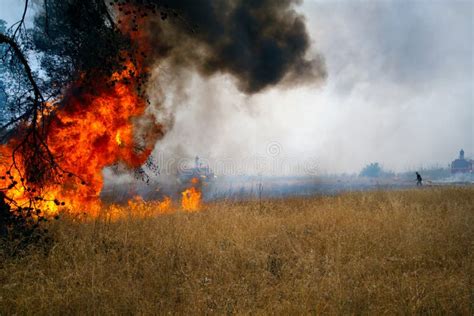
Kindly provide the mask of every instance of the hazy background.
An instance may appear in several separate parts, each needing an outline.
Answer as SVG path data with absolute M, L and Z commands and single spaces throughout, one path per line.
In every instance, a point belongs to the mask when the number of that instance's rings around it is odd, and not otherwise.
M 275 88 L 251 97 L 246 96 L 237 90 L 231 77 L 220 75 L 204 81 L 191 71 L 187 75 L 188 80 L 177 89 L 169 70 L 164 66 L 157 70 L 155 79 L 149 90 L 161 98 L 166 110 L 162 117 L 174 121 L 173 127 L 164 139 L 157 144 L 155 154 L 159 159 L 201 156 L 213 164 L 232 160 L 232 164 L 245 173 L 264 173 L 347 172 L 357 172 L 368 162 L 377 161 L 385 167 L 396 171 L 437 165 L 445 166 L 456 157 L 462 147 L 471 158 L 474 150 L 473 77 L 474 69 L 473 40 L 474 6 L 473 1 L 338 1 L 306 0 L 297 10 L 305 14 L 315 53 L 320 52 L 325 58 L 328 70 L 328 80 L 323 84 L 290 89 Z M 23 0 L 0 0 L 0 17 L 11 24 L 21 16 Z

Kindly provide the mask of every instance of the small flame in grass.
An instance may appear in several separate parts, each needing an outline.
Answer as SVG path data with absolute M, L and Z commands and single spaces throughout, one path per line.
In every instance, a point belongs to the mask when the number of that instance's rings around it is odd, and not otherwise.
M 194 187 L 192 187 L 182 192 L 182 206 L 183 210 L 190 212 L 195 212 L 199 210 L 201 205 L 201 192 L 197 189 Z
M 162 201 L 147 201 L 143 200 L 141 196 L 136 196 L 128 201 L 128 208 L 133 216 L 143 217 L 147 217 L 171 213 L 173 212 L 172 205 L 172 199 L 166 195 Z M 122 208 L 115 206 L 109 212 L 112 216 L 113 219 L 118 219 L 128 214 L 123 212 L 119 212 L 124 209 Z
M 201 200 L 202 194 L 199 188 L 200 183 L 200 179 L 196 177 L 195 177 L 190 180 L 192 186 L 181 193 L 182 195 L 181 205 L 183 210 L 190 212 L 194 212 L 199 211 L 199 210 L 201 206 Z
M 171 212 L 172 201 L 170 197 L 166 196 L 165 196 L 162 202 L 157 202 L 157 210 L 160 214 L 167 213 Z

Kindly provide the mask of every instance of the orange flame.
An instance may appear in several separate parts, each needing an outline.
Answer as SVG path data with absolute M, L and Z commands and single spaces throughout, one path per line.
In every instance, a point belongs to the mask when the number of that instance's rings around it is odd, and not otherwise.
M 154 130 L 153 135 L 147 134 L 141 139 L 136 135 L 140 133 L 137 121 L 145 114 L 147 103 L 137 88 L 141 83 L 138 78 L 144 78 L 149 70 L 146 65 L 144 52 L 150 49 L 145 34 L 130 30 L 130 23 L 122 23 L 122 32 L 129 34 L 130 38 L 137 43 L 141 51 L 124 63 L 119 71 L 115 72 L 108 78 L 98 78 L 92 83 L 84 83 L 82 78 L 70 85 L 60 102 L 61 106 L 56 108 L 52 106 L 43 119 L 48 119 L 49 125 L 47 143 L 57 162 L 66 173 L 42 187 L 30 186 L 23 177 L 21 158 L 17 153 L 15 160 L 18 169 L 11 168 L 13 163 L 12 156 L 15 140 L 8 144 L 0 146 L 0 190 L 4 191 L 7 197 L 21 204 L 31 203 L 32 197 L 41 196 L 40 200 L 34 200 L 35 206 L 50 214 L 56 214 L 62 206 L 73 212 L 96 216 L 100 214 L 102 207 L 99 196 L 103 186 L 102 172 L 105 167 L 119 163 L 129 168 L 141 167 L 152 152 L 158 136 L 162 135 L 161 126 L 157 124 L 151 128 L 147 126 L 147 131 Z M 201 193 L 195 186 L 182 192 L 182 208 L 187 211 L 197 211 L 201 204 Z M 149 204 L 159 213 L 171 212 L 172 202 L 168 196 L 162 201 Z M 134 199 L 129 204 L 130 210 L 138 212 L 145 202 Z M 199 180 L 194 180 L 193 185 L 197 184 Z
M 131 212 L 136 216 L 151 216 L 170 213 L 172 212 L 172 199 L 166 195 L 162 201 L 153 201 L 147 202 L 143 200 L 140 196 L 137 196 L 132 199 L 128 201 L 128 206 Z
M 5 194 L 7 199 L 14 201 L 18 206 L 25 207 L 31 207 L 39 211 L 41 211 L 42 215 L 56 215 L 61 205 L 65 204 L 64 202 L 60 202 L 54 192 L 43 188 L 38 188 L 28 185 L 23 177 L 23 172 L 21 169 L 22 164 L 21 157 L 17 157 L 15 160 L 16 167 L 13 166 L 13 160 L 11 154 L 11 149 L 9 145 L 0 145 L 0 188 Z
M 117 144 L 120 146 L 123 144 L 120 134 L 120 131 L 118 131 L 115 138 Z
M 164 200 L 160 202 L 158 202 L 157 206 L 157 210 L 160 214 L 163 213 L 167 213 L 171 212 L 172 202 L 171 198 L 166 196 L 165 196 Z
M 198 178 L 193 178 L 190 182 L 194 185 L 190 188 L 185 190 L 181 193 L 182 195 L 181 205 L 183 210 L 190 212 L 195 212 L 200 210 L 202 201 L 201 202 L 202 195 L 201 191 L 197 188 L 195 186 L 200 183 Z
M 35 204 L 50 213 L 56 213 L 60 205 L 59 201 L 65 201 L 69 209 L 94 215 L 101 209 L 99 197 L 103 184 L 102 169 L 116 163 L 120 163 L 130 168 L 139 167 L 145 162 L 153 149 L 156 139 L 137 140 L 134 119 L 143 115 L 146 108 L 146 102 L 138 93 L 132 83 L 134 79 L 131 74 L 140 71 L 135 65 L 128 63 L 121 72 L 114 73 L 109 80 L 98 80 L 94 87 L 89 87 L 86 91 L 76 95 L 73 91 L 81 86 L 81 82 L 74 84 L 63 100 L 64 106 L 52 116 L 47 140 L 48 146 L 62 168 L 70 173 L 70 177 L 57 183 L 51 183 L 41 188 L 30 188 L 23 178 L 21 158 L 16 155 L 16 164 L 19 169 L 11 168 L 13 161 L 11 156 L 15 141 L 0 147 L 0 189 L 6 192 L 7 197 L 20 204 L 27 203 L 32 197 L 30 190 L 41 191 L 43 199 Z M 114 85 L 106 84 L 115 81 Z M 126 79 L 128 81 L 116 81 Z

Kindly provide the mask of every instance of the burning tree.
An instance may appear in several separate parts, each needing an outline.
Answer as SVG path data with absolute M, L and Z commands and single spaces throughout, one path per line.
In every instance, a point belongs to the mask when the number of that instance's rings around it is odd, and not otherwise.
M 99 210 L 99 195 L 103 185 L 102 172 L 104 167 L 119 163 L 130 169 L 138 168 L 147 162 L 157 140 L 165 134 L 166 127 L 155 118 L 161 104 L 152 104 L 147 97 L 147 82 L 157 65 L 166 61 L 176 72 L 191 67 L 207 77 L 215 73 L 228 73 L 236 78 L 239 88 L 246 93 L 255 93 L 280 82 L 289 84 L 311 79 L 322 80 L 326 74 L 321 56 L 306 57 L 309 41 L 303 18 L 292 9 L 293 0 L 281 1 L 268 0 L 253 2 L 246 1 L 182 0 L 173 1 L 145 0 L 45 0 L 40 2 L 32 29 L 25 28 L 25 17 L 30 4 L 26 0 L 22 19 L 4 32 L 0 33 L 0 43 L 2 47 L 2 63 L 8 67 L 5 76 L 8 114 L 1 118 L 0 137 L 0 188 L 10 206 L 55 214 L 60 206 L 65 204 L 75 209 L 93 214 Z
M 2 185 L 10 202 L 18 206 L 36 207 L 40 205 L 50 211 L 56 211 L 62 200 L 93 208 L 102 187 L 101 171 L 104 167 L 120 162 L 132 168 L 138 168 L 147 160 L 157 138 L 162 134 L 160 126 L 152 121 L 145 136 L 136 138 L 140 118 L 144 118 L 147 102 L 143 87 L 148 75 L 147 47 L 138 36 L 138 22 L 151 8 L 130 9 L 128 4 L 118 2 L 110 8 L 102 1 L 54 1 L 44 2 L 43 10 L 35 19 L 34 29 L 26 30 L 24 19 L 29 6 L 26 0 L 23 18 L 5 34 L 0 34 L 0 42 L 8 46 L 2 58 L 3 63 L 8 65 L 9 97 L 8 102 L 9 116 L 4 118 L 0 136 L 3 144 L 0 148 Z M 27 57 L 32 52 L 43 52 L 39 60 L 43 75 L 33 72 Z M 120 28 L 115 21 L 118 16 L 122 18 Z M 116 10 L 113 20 L 110 9 Z

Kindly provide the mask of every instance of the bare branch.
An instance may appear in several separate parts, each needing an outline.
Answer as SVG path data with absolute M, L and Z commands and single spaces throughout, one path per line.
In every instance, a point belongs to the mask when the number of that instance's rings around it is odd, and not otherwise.
M 24 24 L 26 15 L 28 8 L 28 6 L 29 0 L 25 0 L 25 4 L 22 16 L 20 20 L 16 23 L 18 24 L 12 36 L 13 39 L 15 39 L 18 32 Z
M 13 51 L 20 62 L 23 65 L 25 73 L 33 89 L 35 96 L 35 103 L 39 102 L 44 100 L 40 90 L 33 76 L 32 71 L 27 60 L 25 56 L 14 39 L 1 33 L 0 34 L 0 44 L 4 43 L 8 45 Z

